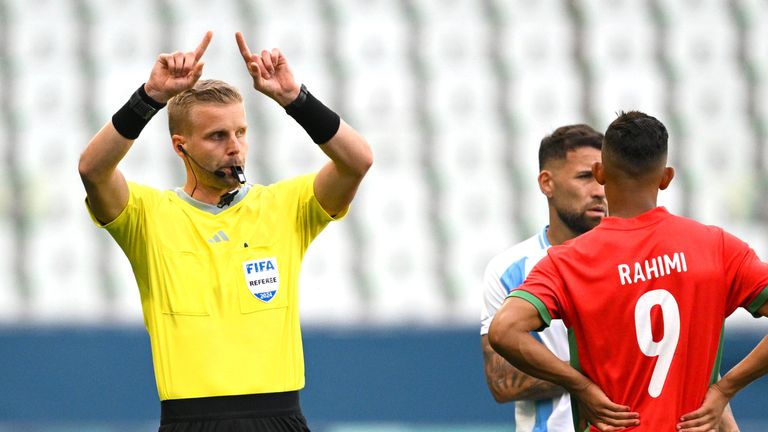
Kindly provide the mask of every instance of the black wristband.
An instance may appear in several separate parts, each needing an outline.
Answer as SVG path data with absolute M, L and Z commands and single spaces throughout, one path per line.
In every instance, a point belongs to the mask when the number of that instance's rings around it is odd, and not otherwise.
M 167 104 L 156 101 L 148 96 L 142 84 L 131 96 L 127 102 L 112 116 L 112 123 L 119 134 L 128 139 L 135 140 L 152 117 Z
M 305 85 L 302 84 L 300 90 L 299 94 L 296 99 L 285 107 L 285 112 L 296 120 L 308 134 L 315 143 L 320 145 L 329 141 L 337 132 L 340 126 L 340 116 L 330 109 L 308 92 Z

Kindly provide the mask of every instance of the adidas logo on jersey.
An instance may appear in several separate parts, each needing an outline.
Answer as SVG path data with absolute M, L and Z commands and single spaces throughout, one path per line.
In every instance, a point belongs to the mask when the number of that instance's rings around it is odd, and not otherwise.
M 225 233 L 221 230 L 219 230 L 212 238 L 208 239 L 209 244 L 210 243 L 217 243 L 222 242 L 229 241 L 229 239 Z

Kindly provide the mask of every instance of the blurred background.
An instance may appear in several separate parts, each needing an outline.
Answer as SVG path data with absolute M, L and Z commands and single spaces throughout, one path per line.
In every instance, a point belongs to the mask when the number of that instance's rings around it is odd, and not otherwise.
M 281 48 L 297 78 L 371 142 L 376 159 L 345 222 L 330 225 L 310 248 L 302 272 L 302 313 L 308 385 L 301 398 L 312 430 L 338 432 L 511 431 L 511 407 L 496 405 L 485 386 L 479 338 L 482 271 L 491 256 L 538 231 L 547 222 L 546 203 L 536 185 L 539 140 L 560 125 L 585 122 L 603 131 L 619 110 L 639 109 L 656 116 L 669 127 L 671 160 L 678 176 L 660 200 L 671 211 L 721 226 L 749 242 L 762 258 L 768 257 L 768 113 L 763 103 L 768 97 L 768 2 L 763 0 L 216 0 L 0 0 L 0 415 L 0 431 L 72 431 L 115 432 L 156 430 L 160 411 L 133 272 L 116 244 L 88 218 L 76 162 L 86 143 L 147 77 L 158 53 L 193 49 L 208 29 L 215 33 L 205 57 L 204 78 L 220 78 L 243 89 L 250 126 L 249 181 L 263 183 L 319 169 L 325 157 L 277 104 L 254 91 L 237 49 L 233 33 L 243 31 L 252 50 Z M 183 165 L 171 149 L 164 113 L 148 126 L 120 167 L 129 179 L 164 189 L 183 184 Z M 768 330 L 766 322 L 739 311 L 727 321 L 724 371 L 749 351 Z M 764 379 L 737 396 L 732 405 L 743 431 L 768 431 L 763 399 L 768 386 Z

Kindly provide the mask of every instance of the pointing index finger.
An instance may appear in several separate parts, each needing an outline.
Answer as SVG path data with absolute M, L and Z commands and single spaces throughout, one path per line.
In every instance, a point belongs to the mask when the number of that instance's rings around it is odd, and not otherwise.
M 241 32 L 236 32 L 236 40 L 241 54 L 246 64 L 250 63 L 252 60 L 252 55 L 249 49 Z
M 206 50 L 212 38 L 213 33 L 211 31 L 207 31 L 203 39 L 194 52 L 195 56 L 195 61 L 197 61 L 202 57 Z

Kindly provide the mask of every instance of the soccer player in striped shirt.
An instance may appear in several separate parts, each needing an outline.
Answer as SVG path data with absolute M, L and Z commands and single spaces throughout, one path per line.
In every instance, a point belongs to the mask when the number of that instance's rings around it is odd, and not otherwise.
M 550 222 L 534 236 L 511 247 L 491 260 L 486 269 L 483 286 L 484 302 L 481 317 L 481 340 L 487 384 L 496 401 L 502 403 L 513 401 L 513 423 L 517 432 L 547 432 L 574 431 L 569 394 L 561 386 L 529 376 L 513 367 L 489 346 L 487 334 L 492 318 L 510 292 L 519 286 L 536 263 L 543 257 L 550 246 L 560 244 L 595 227 L 606 214 L 607 207 L 603 187 L 595 181 L 591 168 L 594 162 L 600 161 L 603 135 L 587 125 L 578 124 L 560 127 L 542 139 L 539 148 L 539 167 L 538 182 L 540 190 L 547 198 Z M 554 320 L 550 326 L 537 335 L 541 342 L 564 362 L 569 360 L 567 331 L 561 320 Z
M 606 130 L 601 161 L 592 166 L 596 180 L 604 186 L 611 213 L 599 226 L 565 245 L 550 248 L 520 288 L 512 292 L 492 322 L 489 332 L 491 346 L 514 365 L 529 374 L 558 383 L 580 401 L 591 430 L 611 431 L 629 427 L 636 431 L 708 431 L 717 428 L 725 404 L 734 393 L 768 371 L 768 338 L 738 365 L 717 382 L 717 361 L 724 320 L 739 306 L 758 316 L 768 316 L 768 264 L 761 262 L 747 244 L 719 228 L 670 214 L 665 208 L 656 206 L 658 191 L 668 188 L 675 171 L 666 165 L 668 134 L 663 124 L 651 116 L 635 111 L 621 114 Z M 571 367 L 560 360 L 528 333 L 546 326 L 555 318 L 561 319 L 570 330 L 572 343 Z

